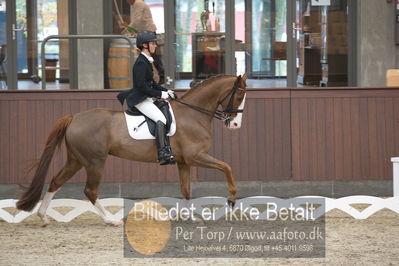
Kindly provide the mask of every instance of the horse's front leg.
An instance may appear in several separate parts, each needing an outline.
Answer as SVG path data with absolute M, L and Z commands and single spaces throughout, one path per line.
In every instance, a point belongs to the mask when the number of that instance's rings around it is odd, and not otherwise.
M 186 164 L 182 163 L 179 163 L 178 166 L 180 180 L 181 190 L 184 200 L 183 199 L 183 204 L 182 208 L 189 208 L 191 207 L 189 203 L 190 203 L 190 166 Z M 196 222 L 200 222 L 201 221 L 192 215 L 187 215 L 186 213 L 182 212 L 178 214 L 183 219 L 187 220 L 191 220 Z
M 228 199 L 228 204 L 229 202 L 230 207 L 234 207 L 236 199 L 236 194 L 237 190 L 231 168 L 228 164 L 222 161 L 216 159 L 206 153 L 200 153 L 194 158 L 193 159 L 193 165 L 194 165 L 207 168 L 212 168 L 220 170 L 224 172 L 226 176 L 228 184 L 230 195 Z
M 190 166 L 187 166 L 189 165 L 183 163 L 179 163 L 178 166 L 179 175 L 181 188 L 181 192 L 185 200 L 189 200 L 190 198 Z

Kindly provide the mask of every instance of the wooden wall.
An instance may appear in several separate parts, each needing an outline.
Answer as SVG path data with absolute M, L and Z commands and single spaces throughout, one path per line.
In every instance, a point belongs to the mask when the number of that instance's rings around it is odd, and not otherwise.
M 365 180 L 392 179 L 392 165 L 389 158 L 399 155 L 399 90 L 388 90 L 370 89 L 366 90 L 314 91 L 293 91 L 291 96 L 292 170 L 294 180 Z
M 390 158 L 399 155 L 399 88 L 356 88 L 334 89 L 324 88 L 304 89 L 298 88 L 288 89 L 258 89 L 249 91 L 244 117 L 243 126 L 240 130 L 232 131 L 225 129 L 220 121 L 215 120 L 213 126 L 214 142 L 211 152 L 215 157 L 227 162 L 232 166 L 236 179 L 242 181 L 313 180 L 369 180 L 392 179 L 392 169 Z M 32 175 L 26 172 L 39 157 L 51 126 L 60 117 L 97 107 L 101 107 L 123 110 L 115 98 L 117 91 L 113 90 L 93 91 L 6 91 L 0 92 L 0 184 L 29 183 Z M 110 156 L 104 173 L 103 182 L 171 182 L 178 181 L 176 166 L 159 167 L 155 164 L 138 163 L 116 158 Z M 224 176 L 215 170 L 193 168 L 192 179 L 199 181 L 225 181 Z M 63 149 L 55 156 L 49 172 L 48 180 L 61 168 L 65 160 L 65 153 Z M 77 182 L 85 181 L 83 169 L 71 180 Z

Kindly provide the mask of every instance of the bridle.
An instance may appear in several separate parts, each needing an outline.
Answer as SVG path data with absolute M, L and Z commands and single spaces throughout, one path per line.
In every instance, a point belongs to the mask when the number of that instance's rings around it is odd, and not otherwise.
M 225 122 L 229 122 L 232 118 L 229 114 L 234 113 L 243 113 L 243 109 L 233 109 L 234 99 L 235 94 L 239 91 L 245 91 L 245 89 L 240 88 L 236 86 L 236 83 L 230 90 L 228 94 L 220 101 L 218 101 L 218 106 L 220 105 L 230 96 L 228 104 L 225 110 L 218 110 L 214 111 L 214 112 L 201 107 L 186 103 L 176 98 L 177 99 L 170 99 L 189 107 L 197 111 L 205 114 L 212 117 Z
M 222 104 L 227 98 L 230 94 L 231 95 L 227 106 L 225 110 L 222 111 L 225 113 L 241 113 L 244 111 L 241 109 L 233 109 L 234 99 L 234 97 L 237 91 L 245 91 L 245 90 L 234 85 L 227 95 L 220 101 L 218 101 L 218 106 Z

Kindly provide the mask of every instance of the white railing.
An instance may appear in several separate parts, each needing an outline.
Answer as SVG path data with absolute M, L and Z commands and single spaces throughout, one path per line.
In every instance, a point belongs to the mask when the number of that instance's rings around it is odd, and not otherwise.
M 355 219 L 367 219 L 375 213 L 383 209 L 388 209 L 393 212 L 399 214 L 399 197 L 383 198 L 367 196 L 352 196 L 335 199 L 325 197 L 313 196 L 307 196 L 288 199 L 281 199 L 273 197 L 261 196 L 250 197 L 237 200 L 236 205 L 245 208 L 254 204 L 266 204 L 271 201 L 278 202 L 284 206 L 287 202 L 296 202 L 300 205 L 304 199 L 313 199 L 324 202 L 323 212 L 317 212 L 315 219 L 335 209 L 343 211 Z M 59 222 L 69 222 L 86 212 L 91 212 L 97 214 L 96 210 L 89 201 L 69 199 L 56 199 L 51 201 L 50 205 L 47 212 L 48 216 Z M 9 223 L 19 223 L 37 212 L 40 205 L 39 203 L 32 212 L 26 212 L 22 211 L 13 216 L 6 208 L 15 208 L 17 200 L 11 199 L 7 200 L 0 200 L 0 218 Z M 109 218 L 117 220 L 121 220 L 127 212 L 123 210 L 128 206 L 130 210 L 137 201 L 118 198 L 108 198 L 99 200 L 104 207 L 116 206 L 122 208 L 114 214 L 108 213 Z M 200 207 L 196 209 L 196 213 L 200 215 L 203 206 L 214 204 L 225 204 L 228 199 L 220 197 L 204 197 L 191 200 L 192 203 Z M 170 198 L 154 198 L 149 200 L 166 203 L 166 205 L 178 202 L 183 205 L 184 201 L 180 199 Z M 59 207 L 66 207 L 73 208 L 69 212 L 64 215 L 56 210 Z M 361 211 L 351 206 L 354 204 L 364 204 L 369 205 Z M 225 214 L 223 208 L 229 208 L 226 204 L 216 216 L 216 220 Z M 265 219 L 267 215 L 263 214 L 259 215 Z

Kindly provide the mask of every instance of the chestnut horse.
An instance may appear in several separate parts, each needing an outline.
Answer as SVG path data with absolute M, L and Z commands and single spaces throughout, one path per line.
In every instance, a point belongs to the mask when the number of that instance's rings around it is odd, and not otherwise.
M 18 210 L 31 211 L 39 201 L 46 177 L 47 172 L 56 147 L 60 145 L 64 138 L 67 149 L 67 161 L 65 165 L 52 180 L 40 206 L 38 214 L 46 226 L 49 222 L 46 216 L 48 206 L 56 191 L 65 183 L 80 169 L 84 167 L 87 174 L 87 178 L 84 192 L 106 223 L 117 225 L 122 221 L 114 221 L 108 218 L 105 210 L 98 200 L 99 185 L 105 162 L 108 154 L 126 159 L 144 162 L 157 162 L 157 150 L 154 140 L 136 140 L 130 137 L 127 128 L 124 113 L 120 111 L 114 111 L 106 109 L 94 109 L 73 115 L 66 116 L 58 120 L 52 128 L 34 175 L 31 185 L 23 193 L 17 204 Z M 208 154 L 211 146 L 211 122 L 214 117 L 225 121 L 226 127 L 233 129 L 241 127 L 242 112 L 245 102 L 247 76 L 227 76 L 223 75 L 210 78 L 192 88 L 179 99 L 171 101 L 175 116 L 177 127 L 175 135 L 171 137 L 170 141 L 178 168 L 182 195 L 186 200 L 190 200 L 190 167 L 195 166 L 218 169 L 224 172 L 226 176 L 230 195 L 228 199 L 229 204 L 234 206 L 237 190 L 231 168 L 228 164 L 214 158 Z M 223 111 L 217 110 L 221 104 Z

